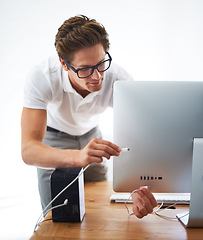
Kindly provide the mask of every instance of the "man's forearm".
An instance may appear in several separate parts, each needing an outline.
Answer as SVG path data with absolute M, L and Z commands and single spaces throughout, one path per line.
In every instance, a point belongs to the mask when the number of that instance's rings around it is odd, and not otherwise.
M 22 155 L 23 159 L 26 164 L 33 165 L 41 167 L 54 168 L 80 167 L 84 167 L 93 162 L 97 163 L 101 163 L 103 161 L 102 158 L 110 159 L 111 156 L 119 156 L 121 149 L 116 145 L 110 142 L 101 139 L 93 138 L 82 150 L 62 149 L 57 149 L 47 146 L 36 140 L 24 141 L 24 144 L 22 144 Z
M 45 145 L 40 142 L 36 141 L 32 141 L 32 142 L 26 144 L 26 145 L 22 146 L 22 157 L 24 162 L 29 165 L 32 165 L 40 167 L 51 168 L 63 168 L 74 167 L 78 167 L 80 166 L 79 159 L 77 159 L 77 154 L 78 156 L 80 150 L 62 149 L 56 149 L 49 146 Z

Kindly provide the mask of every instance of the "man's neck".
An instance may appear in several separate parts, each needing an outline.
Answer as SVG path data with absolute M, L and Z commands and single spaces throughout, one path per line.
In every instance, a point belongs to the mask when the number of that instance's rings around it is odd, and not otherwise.
M 78 87 L 75 83 L 74 85 L 71 80 L 70 81 L 70 77 L 69 80 L 71 84 L 71 87 L 72 85 L 73 89 L 76 89 L 74 90 L 84 98 L 90 93 L 89 91 L 85 89 L 81 89 L 79 85 Z

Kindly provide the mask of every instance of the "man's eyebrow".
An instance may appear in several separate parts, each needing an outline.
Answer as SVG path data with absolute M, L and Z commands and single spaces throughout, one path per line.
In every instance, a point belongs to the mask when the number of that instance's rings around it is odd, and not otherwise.
M 96 65 L 101 63 L 101 62 L 105 61 L 105 56 L 103 59 L 96 64 L 94 65 L 79 65 L 77 66 L 78 70 L 80 68 L 88 68 Z

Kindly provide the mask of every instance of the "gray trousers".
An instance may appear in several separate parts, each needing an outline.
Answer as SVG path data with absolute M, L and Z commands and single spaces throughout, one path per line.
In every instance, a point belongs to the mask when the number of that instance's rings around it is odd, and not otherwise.
M 87 133 L 81 136 L 74 136 L 61 132 L 57 132 L 47 131 L 45 137 L 43 141 L 43 143 L 49 146 L 60 149 L 82 149 L 89 143 L 92 138 L 101 138 L 101 133 L 99 129 L 100 128 L 95 128 L 93 129 Z M 51 200 L 51 190 L 50 181 L 51 175 L 55 169 L 49 169 L 37 168 L 38 182 L 38 186 L 40 197 L 42 207 L 43 211 L 44 209 L 48 204 Z M 102 181 L 107 180 L 107 171 L 106 160 L 105 158 L 101 164 L 96 163 L 92 163 L 87 169 L 84 174 L 84 177 L 85 181 Z

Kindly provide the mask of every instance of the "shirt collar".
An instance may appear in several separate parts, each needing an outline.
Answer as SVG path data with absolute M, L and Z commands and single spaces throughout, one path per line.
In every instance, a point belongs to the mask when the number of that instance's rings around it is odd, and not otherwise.
M 62 70 L 62 74 L 63 88 L 65 92 L 70 92 L 74 93 L 75 91 L 72 86 L 69 79 L 67 71 L 66 72 L 63 68 Z

